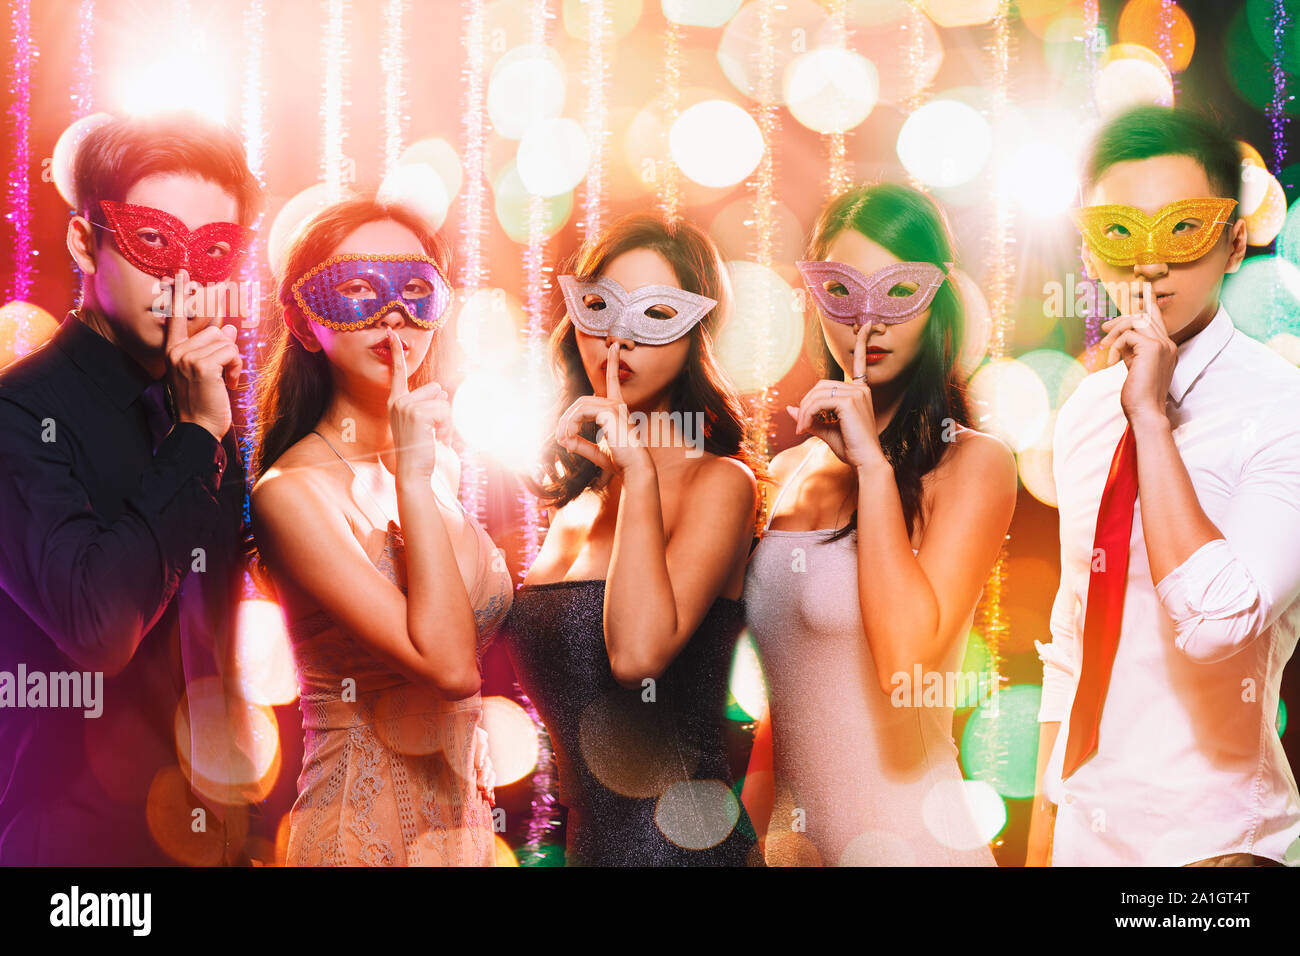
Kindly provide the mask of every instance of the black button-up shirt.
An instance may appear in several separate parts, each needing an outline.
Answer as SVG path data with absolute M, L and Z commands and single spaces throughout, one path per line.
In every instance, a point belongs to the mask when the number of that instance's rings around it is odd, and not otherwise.
M 189 679 L 216 674 L 229 647 L 242 574 L 240 551 L 244 474 L 232 432 L 221 442 L 195 423 L 176 423 L 154 451 L 144 393 L 152 381 L 141 365 L 71 313 L 48 343 L 0 371 L 0 864 L 148 864 L 174 862 L 151 833 L 146 802 L 156 830 L 189 833 L 190 812 L 163 783 L 187 764 L 187 714 L 177 714 Z M 47 674 L 51 697 L 57 673 L 103 672 L 101 715 L 88 717 L 84 708 L 33 706 L 32 674 Z

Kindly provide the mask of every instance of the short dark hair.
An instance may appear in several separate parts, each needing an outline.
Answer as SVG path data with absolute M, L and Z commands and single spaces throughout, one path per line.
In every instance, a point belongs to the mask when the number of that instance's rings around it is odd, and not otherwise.
M 1204 170 L 1211 189 L 1225 198 L 1239 199 L 1242 183 L 1240 150 L 1236 141 L 1221 124 L 1210 117 L 1188 109 L 1153 105 L 1141 105 L 1122 112 L 1103 125 L 1090 144 L 1084 169 L 1084 185 L 1091 190 L 1111 166 L 1126 161 L 1140 160 L 1163 155 L 1186 155 L 1197 161 Z
M 238 202 L 240 224 L 251 226 L 262 206 L 262 187 L 249 168 L 241 139 L 229 128 L 191 113 L 115 118 L 94 128 L 79 145 L 74 163 L 74 183 L 77 211 L 94 223 L 107 225 L 99 203 L 104 200 L 121 202 L 134 184 L 149 175 L 169 173 L 192 174 L 215 183 L 230 192 Z

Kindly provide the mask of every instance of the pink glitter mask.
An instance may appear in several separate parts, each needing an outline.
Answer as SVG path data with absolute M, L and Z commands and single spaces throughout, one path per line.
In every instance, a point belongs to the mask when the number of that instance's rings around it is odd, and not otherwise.
M 192 231 L 173 215 L 156 208 L 104 200 L 100 203 L 119 252 L 134 267 L 156 278 L 174 277 L 182 268 L 188 272 L 191 280 L 202 284 L 224 281 L 232 275 L 254 237 L 252 230 L 232 222 L 214 222 L 205 224 Z
M 799 261 L 797 266 L 808 288 L 827 317 L 840 323 L 853 325 L 902 323 L 916 317 L 928 307 L 946 277 L 944 269 L 931 262 L 901 262 L 888 265 L 868 276 L 844 263 L 829 261 Z

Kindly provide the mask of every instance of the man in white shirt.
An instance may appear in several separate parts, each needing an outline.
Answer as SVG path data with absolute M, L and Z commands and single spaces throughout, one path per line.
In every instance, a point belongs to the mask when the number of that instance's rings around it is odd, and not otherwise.
M 1237 270 L 1246 252 L 1245 225 L 1232 208 L 1241 186 L 1240 159 L 1234 139 L 1202 117 L 1177 108 L 1139 107 L 1109 121 L 1092 144 L 1084 179 L 1090 205 L 1078 214 L 1089 272 L 1112 287 L 1141 282 L 1142 310 L 1102 323 L 1109 367 L 1088 377 L 1060 410 L 1053 448 L 1061 533 L 1061 580 L 1051 616 L 1052 643 L 1038 645 L 1044 668 L 1038 772 L 1026 865 L 1242 865 L 1300 862 L 1300 796 L 1275 727 L 1280 681 L 1300 628 L 1300 371 L 1273 351 L 1236 330 L 1218 299 L 1225 274 Z M 1120 493 L 1125 467 L 1137 478 L 1125 576 L 1122 548 L 1094 548 L 1107 526 L 1114 541 L 1124 541 L 1129 511 Z M 1107 561 L 1120 572 L 1104 581 Z

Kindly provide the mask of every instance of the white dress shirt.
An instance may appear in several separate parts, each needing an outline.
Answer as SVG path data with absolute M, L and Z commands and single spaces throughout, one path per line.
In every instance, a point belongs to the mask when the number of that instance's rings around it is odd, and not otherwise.
M 1159 488 L 1140 488 L 1134 515 L 1121 633 L 1098 730 L 1098 750 L 1065 781 L 1060 776 L 1077 682 L 1096 519 L 1111 459 L 1127 423 L 1119 397 L 1128 370 L 1122 361 L 1087 377 L 1060 410 L 1055 432 L 1053 468 L 1059 504 L 1062 571 L 1050 622 L 1051 644 L 1037 644 L 1044 669 L 1040 721 L 1062 722 L 1044 778 L 1044 795 L 1058 806 L 1053 855 L 1055 865 L 1181 865 L 1221 854 L 1240 852 L 1300 864 L 1300 794 L 1275 728 L 1281 677 L 1300 629 L 1300 371 L 1270 349 L 1236 330 L 1222 307 L 1203 330 L 1179 346 L 1167 406 L 1175 441 L 1201 507 L 1224 537 L 1205 544 L 1155 586 L 1151 577 L 1141 521 L 1140 496 L 1161 493 Z

